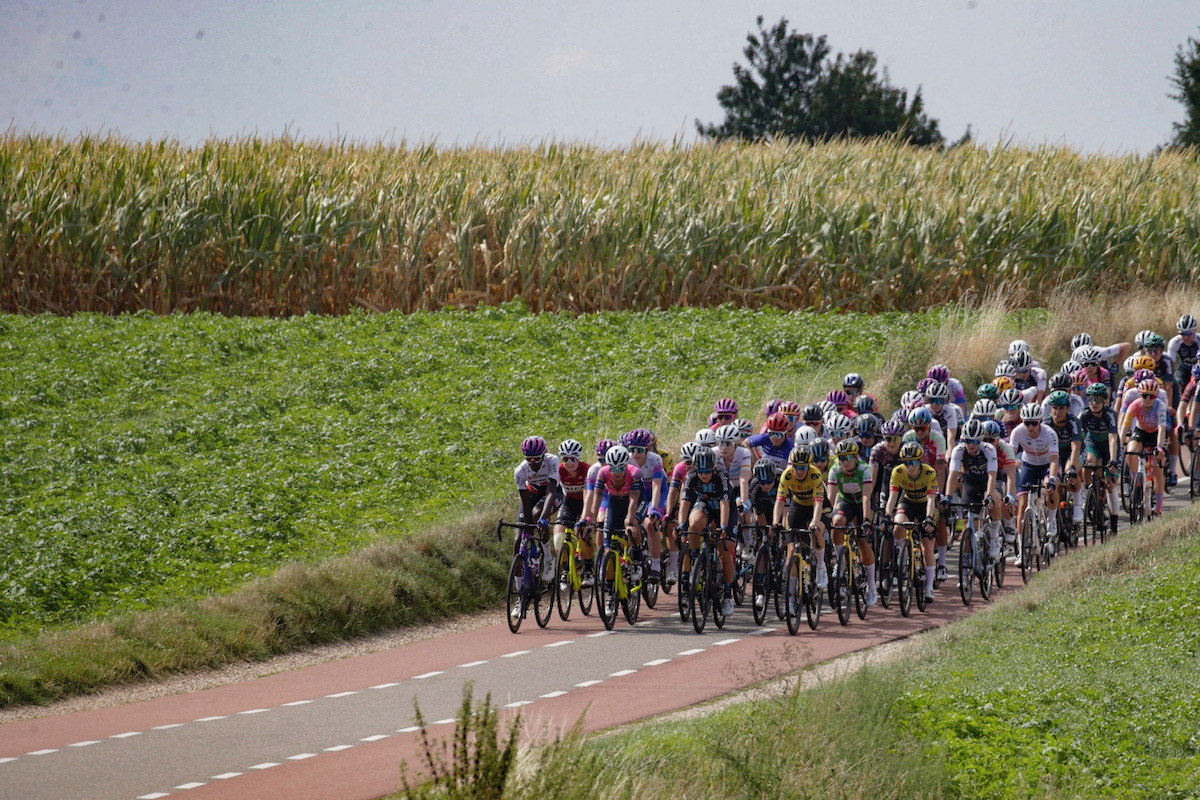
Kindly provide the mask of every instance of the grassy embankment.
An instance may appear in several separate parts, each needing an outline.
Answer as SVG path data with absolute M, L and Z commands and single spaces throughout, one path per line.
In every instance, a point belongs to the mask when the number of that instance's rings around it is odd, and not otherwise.
M 725 303 L 870 311 L 919 309 L 1002 290 L 1033 306 L 1057 286 L 1115 289 L 1197 280 L 1200 265 L 1200 165 L 1194 152 L 1145 156 L 1085 156 L 1063 149 L 961 148 L 939 153 L 884 142 L 819 145 L 637 145 L 622 149 L 553 144 L 513 149 L 396 147 L 246 138 L 187 147 L 171 140 L 139 145 L 108 137 L 69 139 L 0 134 L 0 311 L 210 311 L 234 314 L 342 313 L 357 308 L 403 311 L 496 304 L 519 296 L 535 310 L 639 309 Z

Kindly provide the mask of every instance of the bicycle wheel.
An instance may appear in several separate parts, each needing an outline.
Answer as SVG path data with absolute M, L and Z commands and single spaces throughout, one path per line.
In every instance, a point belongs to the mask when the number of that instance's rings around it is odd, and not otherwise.
M 518 632 L 524 617 L 526 610 L 523 606 L 523 599 L 524 589 L 522 584 L 523 574 L 523 565 L 522 558 L 520 554 L 514 557 L 509 571 L 507 589 L 507 618 L 510 631 L 514 633 Z
M 660 591 L 668 595 L 672 593 L 672 586 L 667 583 L 665 579 L 668 573 L 670 561 L 669 552 L 668 548 L 664 544 L 659 561 Z
M 1123 457 L 1121 460 L 1121 471 L 1119 484 L 1122 509 L 1127 512 L 1131 511 L 1130 499 L 1133 489 L 1133 473 L 1129 470 L 1128 463 Z
M 752 613 L 755 624 L 760 626 L 765 622 L 766 614 L 772 591 L 772 581 L 769 546 L 765 544 L 759 547 L 754 560 L 753 573 L 751 583 L 752 605 Z
M 893 571 L 893 579 L 896 585 L 900 610 L 903 617 L 908 617 L 911 611 L 913 586 L 912 581 L 912 541 L 906 539 L 897 554 Z
M 1190 461 L 1189 476 L 1189 500 L 1194 501 L 1200 494 L 1200 474 L 1198 474 L 1198 458 L 1200 458 L 1200 450 L 1193 449 Z M 1198 446 L 1194 444 L 1193 447 Z
M 1094 545 L 1097 533 L 1095 522 L 1095 492 L 1093 486 L 1088 486 L 1085 491 L 1084 510 L 1081 541 L 1086 546 L 1090 546 Z
M 976 544 L 980 557 L 982 563 L 986 565 L 980 573 L 978 580 L 980 595 L 985 602 L 990 599 L 993 576 L 993 565 L 990 561 L 990 555 L 987 544 L 982 536 L 976 539 Z
M 666 575 L 661 570 L 661 565 L 660 563 L 659 579 L 650 582 L 647 576 L 643 576 L 641 584 L 641 590 L 640 595 L 647 608 L 654 609 L 656 605 L 658 597 L 661 580 L 661 576 Z
M 1004 584 L 1005 574 L 1007 567 L 1007 556 L 1006 547 L 1002 537 L 1001 550 L 1001 556 L 996 561 L 993 566 L 993 579 L 994 585 L 998 588 L 1002 588 Z M 1003 527 L 1001 534 L 1003 538 Z
M 593 584 L 590 588 L 581 586 L 577 593 L 578 601 L 580 609 L 585 616 L 590 616 L 597 593 L 595 574 L 595 570 L 593 568 Z M 581 557 L 577 557 L 576 566 L 576 573 L 578 577 L 582 575 L 584 559 Z
M 927 579 L 927 568 L 924 564 L 923 548 L 918 549 L 914 547 L 913 562 L 915 567 L 912 593 L 915 593 L 918 610 L 923 613 L 926 609 L 928 603 L 925 590 Z
M 597 589 L 597 604 L 599 608 L 599 614 L 606 630 L 612 630 L 615 624 L 617 614 L 618 600 L 615 587 L 615 578 L 605 576 L 616 576 L 619 565 L 619 561 L 615 552 L 609 551 L 604 556 L 601 562 L 601 567 L 595 577 L 595 581 Z
M 822 602 L 822 593 L 817 587 L 816 567 L 812 565 L 807 565 L 803 586 L 803 601 L 807 623 L 811 630 L 816 630 L 819 624 Z
M 975 531 L 970 527 L 966 527 L 959 543 L 959 591 L 963 604 L 968 606 L 972 603 L 975 575 Z
M 713 620 L 718 629 L 722 628 L 726 620 L 724 612 L 724 584 L 721 564 L 717 558 L 709 562 L 709 573 L 706 577 L 711 593 L 711 611 Z
M 890 608 L 894 589 L 896 585 L 895 569 L 892 563 L 894 560 L 892 552 L 893 546 L 889 533 L 887 545 L 881 538 L 876 553 L 878 593 L 880 605 L 885 609 Z M 886 560 L 883 555 L 885 546 L 888 552 Z
M 867 603 L 868 586 L 865 566 L 856 558 L 852 570 L 851 588 L 854 600 L 856 614 L 860 620 L 865 620 L 868 608 Z
M 771 584 L 774 597 L 775 612 L 779 620 L 785 620 L 787 606 L 785 565 L 780 560 L 783 554 L 772 552 Z
M 806 585 L 807 577 L 807 569 L 802 569 L 800 557 L 794 554 L 788 561 L 784 573 L 785 618 L 789 634 L 794 636 L 798 633 L 800 622 L 800 609 L 803 599 L 803 589 Z
M 576 592 L 576 590 L 571 578 L 571 561 L 573 557 L 572 549 L 569 545 L 564 544 L 556 561 L 555 580 L 556 591 L 555 589 L 556 602 L 559 616 L 562 621 L 568 621 Z
M 1179 468 L 1186 477 L 1192 475 L 1192 457 L 1194 454 L 1193 448 L 1194 444 L 1189 436 L 1179 436 Z
M 681 622 L 685 623 L 689 621 L 691 616 L 691 571 L 690 566 L 686 573 L 683 568 L 684 562 L 683 555 L 681 555 L 679 564 L 680 574 L 680 579 L 677 585 L 677 607 Z
M 1142 522 L 1144 518 L 1143 488 L 1140 481 L 1136 481 L 1132 489 L 1129 507 L 1130 525 L 1136 525 Z
M 841 625 L 847 625 L 850 617 L 850 579 L 848 546 L 843 546 L 835 557 L 835 567 L 834 572 L 830 579 L 830 584 L 834 589 L 830 596 L 835 599 L 833 606 Z
M 1019 563 L 1023 582 L 1028 583 L 1033 574 L 1033 562 L 1035 546 L 1033 515 L 1031 510 L 1027 508 L 1020 535 L 1020 548 Z
M 636 590 L 628 591 L 626 597 L 621 599 L 621 606 L 625 619 L 630 626 L 635 625 L 638 620 L 645 582 L 643 578 L 641 587 Z M 632 565 L 627 561 L 624 566 L 625 587 L 635 586 L 632 577 Z
M 532 587 L 532 598 L 536 623 L 540 629 L 547 627 L 553 612 L 556 600 L 557 581 L 552 577 L 548 579 L 543 579 L 540 566 Z
M 735 552 L 734 567 L 733 595 L 736 606 L 740 607 L 744 601 L 746 588 L 750 580 L 753 563 L 752 556 L 741 555 L 741 551 L 745 548 L 740 548 Z
M 706 625 L 711 599 L 708 589 L 706 570 L 707 553 L 703 552 L 693 565 L 690 578 L 690 615 L 694 630 L 698 633 L 702 633 Z

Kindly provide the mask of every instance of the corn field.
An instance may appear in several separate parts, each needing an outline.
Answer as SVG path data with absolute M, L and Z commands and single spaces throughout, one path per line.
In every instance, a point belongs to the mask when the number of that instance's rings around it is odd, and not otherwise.
M 553 143 L 509 149 L 415 147 L 247 138 L 189 146 L 169 140 L 141 145 L 105 136 L 64 139 L 9 132 L 0 136 L 0 311 L 27 313 L 208 311 L 242 315 L 341 314 L 357 308 L 406 311 L 495 304 L 519 298 L 535 310 L 583 311 L 731 303 L 817 309 L 908 310 L 1000 292 L 1018 305 L 1070 285 L 1114 288 L 1196 281 L 1200 267 L 1200 166 L 1195 152 L 1142 157 L 1083 156 L 1063 149 L 959 148 L 944 152 L 911 149 L 893 142 L 774 145 L 636 145 L 622 149 Z

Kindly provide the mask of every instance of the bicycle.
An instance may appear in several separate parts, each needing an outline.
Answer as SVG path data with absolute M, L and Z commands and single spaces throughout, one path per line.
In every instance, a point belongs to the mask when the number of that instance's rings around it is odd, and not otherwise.
M 866 600 L 867 589 L 865 568 L 862 564 L 858 546 L 858 525 L 846 525 L 844 526 L 832 526 L 832 530 L 841 530 L 845 535 L 847 544 L 839 548 L 834 560 L 834 570 L 830 575 L 830 583 L 835 586 L 833 607 L 837 614 L 840 624 L 844 626 L 848 624 L 851 598 L 853 599 L 856 613 L 860 620 L 865 619 L 867 611 Z
M 579 606 L 584 616 L 590 616 L 596 592 L 594 580 L 592 587 L 583 587 L 582 583 L 583 559 L 580 553 L 580 539 L 573 526 L 565 527 L 563 544 L 560 550 L 556 565 L 555 585 L 558 613 L 562 621 L 568 621 L 574 599 L 578 596 Z
M 610 543 L 601 561 L 601 567 L 596 575 L 597 595 L 600 616 L 606 630 L 612 630 L 615 624 L 618 604 L 630 626 L 635 625 L 640 611 L 641 597 L 640 593 L 642 578 L 638 571 L 640 567 L 628 555 L 629 532 L 621 533 L 614 531 L 610 536 Z
M 1091 479 L 1085 491 L 1084 512 L 1082 536 L 1082 541 L 1089 547 L 1099 543 L 1104 544 L 1108 527 L 1107 506 L 1107 491 L 1104 478 L 1107 467 L 1098 465 L 1091 468 L 1092 472 Z
M 752 611 L 755 624 L 761 626 L 765 621 L 767 607 L 773 597 L 777 616 L 781 620 L 785 618 L 784 599 L 784 588 L 782 584 L 782 552 L 778 545 L 778 535 L 771 535 L 771 527 L 760 525 L 741 525 L 738 530 L 753 529 L 755 533 L 752 564 L 753 573 L 751 579 Z
M 804 535 L 816 535 L 808 529 L 787 529 L 781 532 L 794 542 L 793 552 L 789 559 L 783 572 L 785 603 L 785 618 L 789 634 L 795 636 L 799 631 L 800 609 L 803 605 L 807 623 L 810 629 L 815 631 L 819 624 L 821 609 L 820 591 L 816 584 L 816 569 L 812 562 L 812 552 L 811 541 L 805 542 Z
M 994 567 L 987 542 L 982 530 L 982 523 L 985 519 L 982 512 L 984 503 L 972 503 L 950 502 L 949 506 L 956 509 L 966 509 L 963 533 L 959 545 L 959 592 L 964 605 L 970 605 L 973 599 L 974 585 L 978 579 L 980 595 L 985 602 L 990 599 Z
M 894 584 L 892 577 L 892 562 L 891 524 L 882 508 L 876 508 L 873 513 L 872 524 L 872 544 L 877 566 L 876 575 L 877 591 L 880 605 L 885 609 L 890 608 Z
M 502 537 L 502 528 L 510 528 L 519 531 L 519 547 L 510 567 L 507 585 L 506 600 L 508 625 L 512 633 L 517 633 L 530 607 L 534 608 L 535 620 L 541 629 L 548 625 L 555 601 L 554 594 L 555 582 L 541 578 L 541 565 L 545 547 L 540 539 L 539 525 L 532 523 L 509 523 L 499 520 L 494 533 L 499 541 Z
M 1131 454 L 1138 459 L 1138 468 L 1132 475 L 1132 488 L 1130 500 L 1129 512 L 1131 525 L 1135 525 L 1150 518 L 1153 514 L 1153 490 L 1147 462 L 1154 454 L 1154 449 L 1148 449 L 1144 448 L 1140 451 Z
M 692 562 L 689 591 L 690 599 L 690 615 L 694 630 L 698 634 L 703 632 L 710 612 L 718 629 L 722 628 L 725 622 L 723 606 L 724 596 L 721 565 L 717 545 L 721 538 L 710 528 L 706 528 L 702 533 L 702 542 L 699 551 L 691 551 Z
M 1186 472 L 1189 478 L 1189 502 L 1193 502 L 1200 494 L 1200 457 L 1200 436 L 1195 429 L 1189 428 L 1185 435 L 1190 453 L 1188 461 L 1189 466 Z M 1181 465 L 1183 460 L 1181 456 Z
M 1043 501 L 1041 484 L 1039 484 L 1020 487 L 1028 492 L 1027 506 L 1019 538 L 1020 544 L 1020 554 L 1019 561 L 1023 582 L 1027 583 L 1031 580 L 1033 573 L 1049 566 L 1048 559 L 1043 566 L 1043 560 L 1049 553 L 1047 511 Z
M 905 539 L 900 551 L 896 553 L 894 576 L 901 615 L 907 618 L 911 612 L 912 600 L 915 593 L 919 612 L 924 612 L 928 604 L 925 595 L 926 568 L 922 549 L 914 544 L 913 531 L 923 522 L 917 521 L 892 523 L 905 529 Z M 920 559 L 915 557 L 918 552 L 922 555 Z
M 656 605 L 662 577 L 666 575 L 664 568 L 663 551 L 660 551 L 660 556 L 658 560 L 658 578 L 653 580 L 643 574 L 640 592 L 643 601 L 648 608 L 654 609 Z M 644 568 L 648 569 L 651 557 L 648 550 L 643 551 Z M 655 531 L 651 535 L 662 537 L 661 532 Z M 659 526 L 664 523 L 660 519 Z

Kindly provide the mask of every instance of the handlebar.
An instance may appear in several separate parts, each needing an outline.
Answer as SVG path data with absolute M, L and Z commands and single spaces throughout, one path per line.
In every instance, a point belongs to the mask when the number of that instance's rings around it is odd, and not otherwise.
M 503 528 L 508 528 L 522 530 L 537 530 L 537 523 L 527 523 L 523 522 L 511 523 L 504 522 L 501 518 L 497 523 L 495 530 L 496 539 L 501 539 L 502 531 Z

